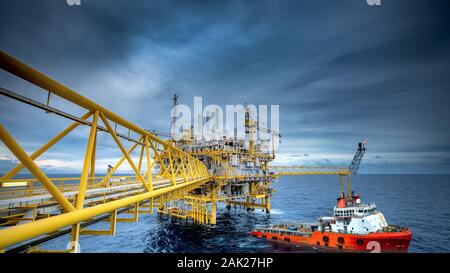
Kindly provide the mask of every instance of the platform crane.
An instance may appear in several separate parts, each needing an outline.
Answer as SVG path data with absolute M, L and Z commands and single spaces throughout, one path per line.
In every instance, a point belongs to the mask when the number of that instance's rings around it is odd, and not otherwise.
M 261 126 L 259 126 L 259 122 L 257 122 L 256 125 L 257 131 L 263 132 L 266 133 L 271 134 L 272 150 L 272 158 L 275 159 L 275 137 L 278 137 L 279 139 L 279 143 L 281 143 L 281 142 L 280 138 L 282 137 L 280 133 L 274 130 L 269 129 Z
M 366 151 L 366 146 L 368 142 L 368 139 L 364 139 L 363 141 L 358 143 L 357 150 L 353 159 L 351 163 L 348 168 L 348 174 L 344 176 L 347 178 L 347 200 L 350 201 L 352 197 L 351 195 L 350 176 L 352 174 L 357 174 L 358 169 Z M 340 186 L 340 191 L 343 195 L 342 188 L 342 175 L 339 176 Z
M 366 150 L 365 146 L 368 142 L 368 140 L 366 139 L 362 140 L 364 141 L 358 143 L 358 147 L 355 155 L 350 165 L 349 166 L 349 170 L 351 174 L 356 174 L 359 168 L 361 162 L 364 156 Z
M 280 133 L 274 130 L 266 128 L 266 127 L 260 125 L 260 122 L 256 121 L 252 116 L 247 104 L 245 104 L 245 131 L 248 135 L 249 139 L 249 147 L 250 155 L 254 157 L 255 150 L 254 152 L 255 133 L 258 131 L 266 133 L 271 134 L 272 146 L 272 158 L 275 159 L 275 137 L 281 138 L 282 137 Z

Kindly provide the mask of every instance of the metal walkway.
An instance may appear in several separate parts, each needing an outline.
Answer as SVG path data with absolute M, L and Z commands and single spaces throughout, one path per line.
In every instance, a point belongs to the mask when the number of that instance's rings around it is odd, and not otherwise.
M 139 203 L 150 202 L 153 210 L 153 202 L 155 198 L 164 199 L 183 196 L 193 189 L 199 187 L 210 180 L 210 175 L 202 162 L 165 141 L 109 110 L 88 99 L 5 53 L 0 51 L 0 68 L 49 92 L 47 104 L 40 104 L 2 88 L 2 94 L 22 101 L 51 113 L 73 120 L 73 123 L 33 153 L 28 154 L 8 131 L 0 124 L 0 139 L 20 163 L 0 179 L 0 216 L 2 228 L 0 232 L 0 251 L 19 243 L 41 236 L 56 232 L 62 228 L 72 225 L 71 238 L 74 247 L 68 252 L 76 252 L 80 234 L 90 234 L 87 230 L 81 231 L 81 223 L 106 214 L 115 230 L 116 214 L 119 209 L 134 206 L 134 213 L 139 213 Z M 34 161 L 77 127 L 86 125 L 90 127 L 81 177 L 59 179 L 49 178 Z M 123 155 L 106 177 L 95 177 L 96 145 L 98 132 L 108 132 Z M 82 117 L 76 117 L 53 108 L 49 104 L 51 95 L 56 95 L 88 111 Z M 123 180 L 113 175 L 124 161 L 127 161 L 135 173 L 135 177 L 127 177 Z M 25 168 L 36 178 L 32 180 L 12 180 L 16 174 Z M 139 163 L 134 163 L 130 155 L 138 146 L 140 150 Z M 134 144 L 127 150 L 120 139 L 126 139 Z M 128 130 L 127 135 L 117 133 L 117 126 L 122 130 Z M 115 231 L 105 231 L 109 234 Z

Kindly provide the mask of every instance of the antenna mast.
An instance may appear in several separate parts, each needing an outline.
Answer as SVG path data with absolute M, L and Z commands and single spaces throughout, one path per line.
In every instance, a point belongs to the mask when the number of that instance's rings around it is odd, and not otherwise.
M 173 103 L 172 108 L 171 125 L 170 123 L 171 132 L 170 134 L 172 139 L 174 139 L 175 129 L 176 129 L 175 126 L 177 119 L 176 107 L 178 104 L 178 100 L 179 96 L 176 94 L 174 94 L 172 99 Z

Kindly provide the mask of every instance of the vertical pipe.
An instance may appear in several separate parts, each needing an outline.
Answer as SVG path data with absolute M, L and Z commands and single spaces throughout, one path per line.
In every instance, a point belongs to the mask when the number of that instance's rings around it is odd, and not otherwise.
M 140 153 L 139 161 L 138 166 L 139 173 L 141 172 L 142 164 L 144 150 L 145 146 L 143 145 L 142 145 Z
M 172 158 L 171 151 L 169 148 L 168 150 L 169 164 L 171 172 L 171 177 L 172 185 L 176 185 L 176 180 L 174 170 L 173 160 Z
M 149 211 L 150 209 L 149 213 L 152 214 L 153 210 L 154 198 L 151 198 L 149 202 Z
M 91 162 L 90 171 L 90 180 L 92 186 L 95 182 L 95 169 L 96 153 L 97 135 L 97 130 L 95 130 L 94 142 L 92 150 Z M 97 117 L 97 124 L 98 122 L 98 115 Z
M 82 172 L 80 180 L 79 191 L 77 196 L 76 205 L 76 209 L 82 209 L 84 204 L 86 188 L 87 188 L 87 184 L 89 168 L 91 163 L 96 134 L 98 121 L 99 111 L 96 111 L 94 114 L 88 142 L 86 151 L 85 156 Z
M 78 223 L 73 225 L 72 224 L 71 239 L 72 247 L 78 244 L 80 232 L 81 231 L 81 227 L 80 223 Z
M 117 210 L 113 210 L 115 211 L 111 212 L 110 223 L 110 235 L 115 235 L 116 230 L 117 214 Z
M 139 203 L 138 201 L 135 205 L 134 210 L 134 218 L 133 216 L 134 222 L 138 222 L 139 216 Z
M 153 184 L 152 186 L 153 180 L 152 182 L 151 164 L 151 159 L 149 147 L 149 141 L 147 135 L 145 138 L 145 148 L 147 164 L 147 175 L 149 191 L 152 191 L 153 189 Z M 152 202 L 153 204 L 153 200 L 152 198 Z
M 84 206 L 85 194 L 88 182 L 89 167 L 93 168 L 92 167 L 93 161 L 95 161 L 95 158 L 93 158 L 93 151 L 95 147 L 97 128 L 98 123 L 99 111 L 95 111 L 92 122 L 87 146 L 85 156 L 78 192 L 75 206 L 77 210 L 82 209 Z M 71 243 L 75 245 L 78 243 L 80 230 L 81 230 L 80 223 L 72 225 L 71 239 Z M 94 172 L 93 169 L 91 169 L 91 178 Z
M 217 223 L 216 217 L 217 211 L 217 204 L 216 202 L 212 202 L 211 207 L 211 211 L 210 224 L 212 225 L 216 225 Z

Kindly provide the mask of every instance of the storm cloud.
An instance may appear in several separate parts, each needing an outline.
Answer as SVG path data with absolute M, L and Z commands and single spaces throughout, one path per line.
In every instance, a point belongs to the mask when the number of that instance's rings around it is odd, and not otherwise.
M 165 132 L 169 131 L 171 96 L 177 92 L 183 104 L 192 105 L 194 96 L 203 96 L 203 104 L 231 104 L 280 105 L 280 131 L 283 136 L 278 152 L 277 164 L 330 165 L 347 165 L 351 160 L 358 141 L 365 137 L 369 139 L 367 157 L 359 170 L 368 173 L 448 173 L 450 153 L 450 80 L 448 76 L 450 65 L 449 2 L 444 0 L 426 1 L 382 1 L 382 6 L 368 6 L 365 0 L 241 1 L 167 1 L 81 0 L 81 6 L 68 6 L 65 0 L 2 0 L 0 12 L 0 48 L 93 100 L 145 128 Z M 68 121 L 0 97 L 0 121 L 30 153 L 67 125 Z M 56 172 L 73 171 L 82 160 L 88 128 L 80 128 L 42 158 L 43 162 L 55 159 L 47 170 Z M 0 86 L 44 102 L 47 94 L 1 70 Z M 100 133 L 99 153 L 112 161 L 120 155 L 109 136 Z M 83 110 L 55 97 L 51 105 L 81 116 Z M 0 170 L 4 170 L 11 155 L 4 146 L 0 146 Z M 98 167 L 104 172 L 108 159 Z M 59 165 L 63 161 L 69 162 L 67 166 Z

